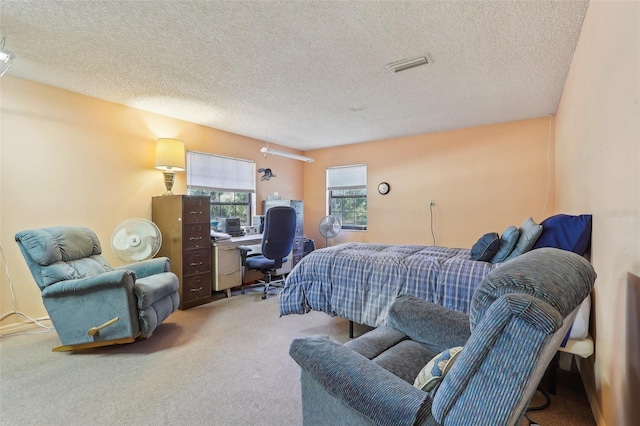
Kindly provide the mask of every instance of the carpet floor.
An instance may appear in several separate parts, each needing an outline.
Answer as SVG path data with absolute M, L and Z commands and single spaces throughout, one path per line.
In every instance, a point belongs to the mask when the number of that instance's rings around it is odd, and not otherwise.
M 328 335 L 341 342 L 348 341 L 348 321 L 317 312 L 301 315 L 279 317 L 277 299 L 273 293 L 264 301 L 260 297 L 262 291 L 258 288 L 243 295 L 236 293 L 230 298 L 220 298 L 209 304 L 172 314 L 149 339 L 129 344 L 76 352 L 53 353 L 50 349 L 60 344 L 56 332 L 11 336 L 0 339 L 0 425 L 298 425 L 302 424 L 300 393 L 299 366 L 287 355 L 291 339 L 317 334 Z M 544 410 L 530 413 L 528 417 L 543 426 L 595 425 L 579 376 L 575 371 L 559 371 L 557 394 L 551 396 L 552 405 Z M 356 334 L 367 331 L 365 327 L 356 326 Z

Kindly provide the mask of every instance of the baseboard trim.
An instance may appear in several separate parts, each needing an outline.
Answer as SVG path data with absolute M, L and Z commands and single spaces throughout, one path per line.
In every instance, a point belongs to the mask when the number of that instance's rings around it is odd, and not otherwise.
M 606 426 L 606 424 L 602 414 L 602 410 L 598 402 L 597 393 L 595 387 L 595 378 L 593 356 L 585 359 L 578 357 L 576 357 L 578 369 L 580 373 L 581 378 L 591 409 L 595 421 L 598 426 Z
M 9 337 L 14 334 L 35 332 L 43 329 L 36 324 L 30 323 L 16 322 L 18 323 L 9 324 L 4 326 L 0 326 L 0 335 L 4 337 Z M 53 326 L 49 320 L 43 320 L 42 322 L 46 324 L 51 326 L 53 332 Z

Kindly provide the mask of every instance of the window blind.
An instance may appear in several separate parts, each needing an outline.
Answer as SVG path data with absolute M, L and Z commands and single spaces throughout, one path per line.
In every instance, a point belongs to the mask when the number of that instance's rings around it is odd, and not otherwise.
M 367 185 L 367 165 L 351 165 L 349 166 L 332 167 L 327 169 L 327 190 L 352 189 L 366 189 Z
M 220 191 L 237 192 L 249 192 L 254 193 L 256 184 L 255 169 L 255 162 L 249 160 L 227 157 L 211 154 L 192 151 L 187 151 L 187 187 L 205 187 Z

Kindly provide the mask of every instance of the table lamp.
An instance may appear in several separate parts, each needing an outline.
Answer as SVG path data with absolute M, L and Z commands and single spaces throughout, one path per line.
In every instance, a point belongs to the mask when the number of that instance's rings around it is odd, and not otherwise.
M 155 168 L 163 171 L 164 175 L 165 184 L 167 191 L 162 195 L 173 195 L 171 190 L 175 180 L 175 171 L 185 171 L 185 159 L 184 144 L 181 140 L 166 138 L 160 138 L 157 141 L 156 152 Z

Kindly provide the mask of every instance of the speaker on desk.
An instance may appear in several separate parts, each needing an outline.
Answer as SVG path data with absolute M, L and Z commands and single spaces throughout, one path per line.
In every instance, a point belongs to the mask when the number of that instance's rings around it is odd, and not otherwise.
M 252 225 L 258 229 L 258 233 L 262 234 L 264 231 L 264 225 L 265 215 L 255 215 L 257 216 L 253 216 Z

